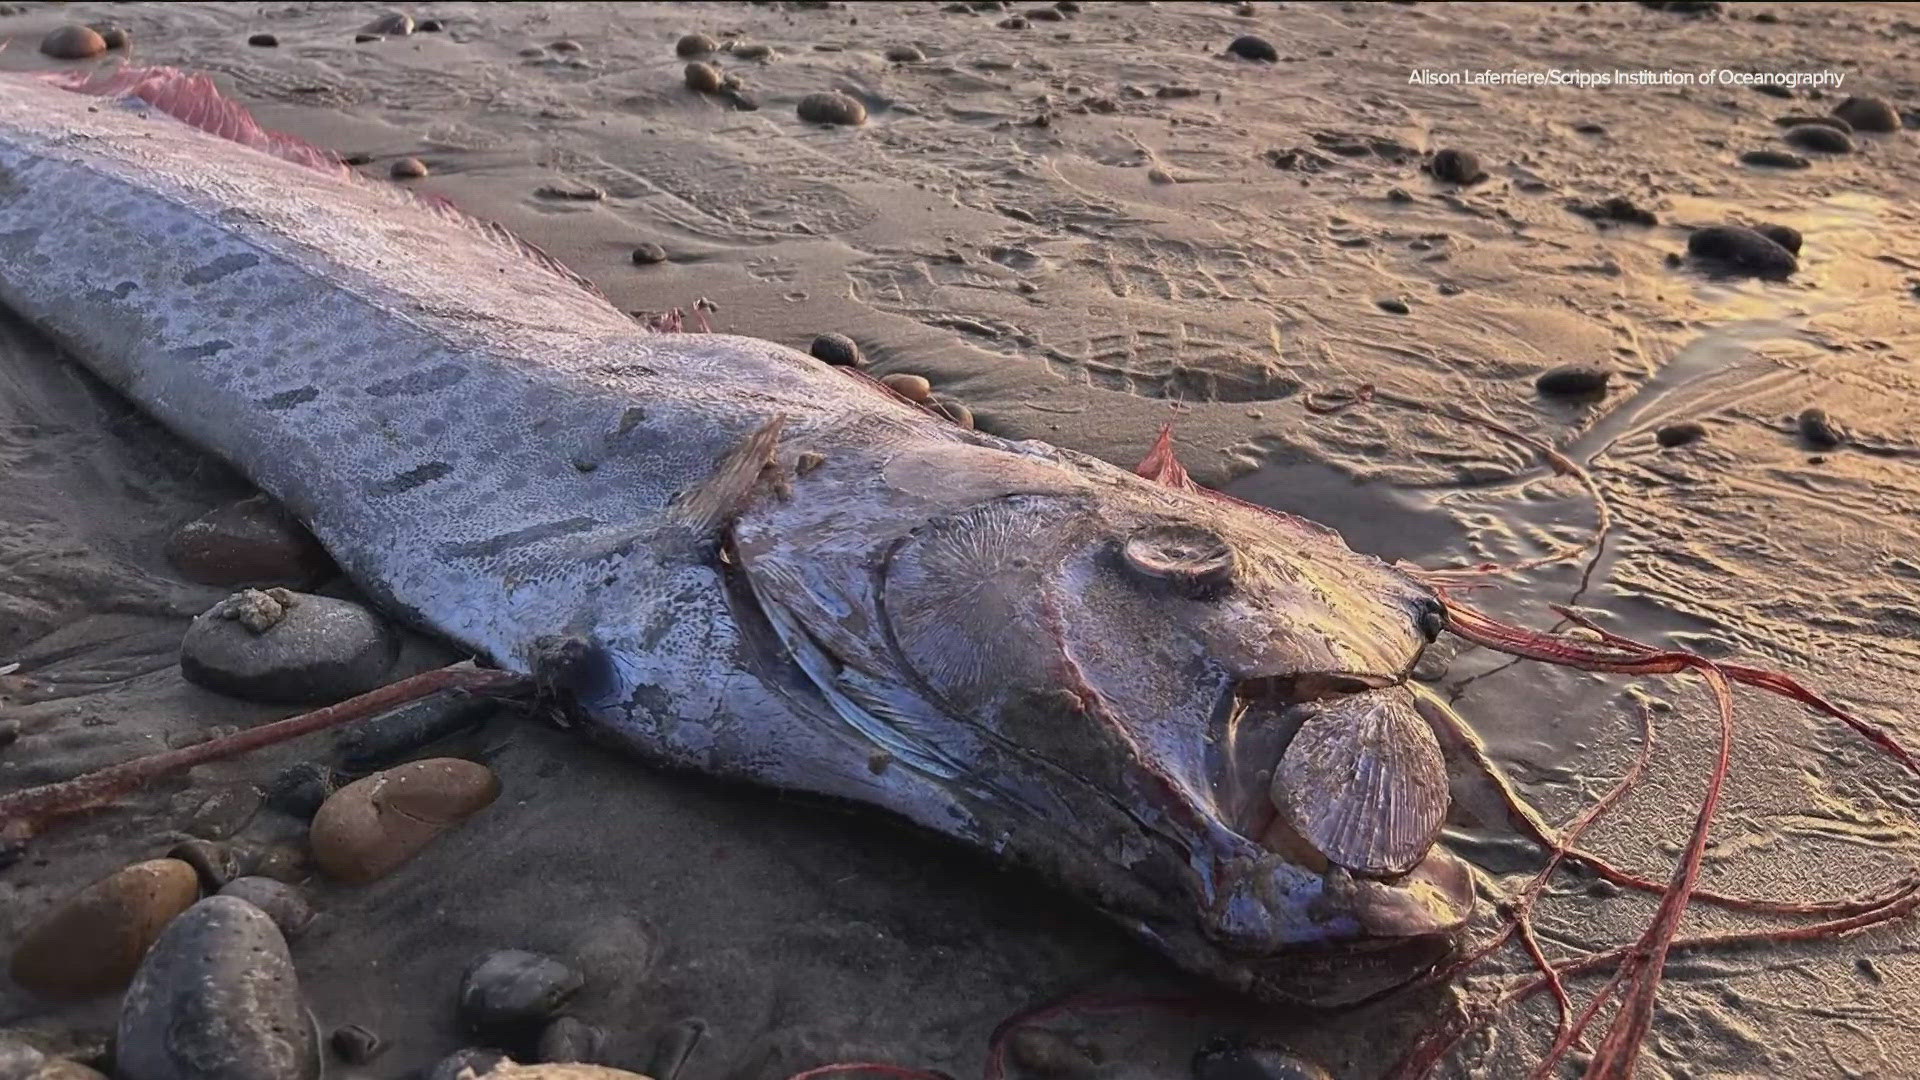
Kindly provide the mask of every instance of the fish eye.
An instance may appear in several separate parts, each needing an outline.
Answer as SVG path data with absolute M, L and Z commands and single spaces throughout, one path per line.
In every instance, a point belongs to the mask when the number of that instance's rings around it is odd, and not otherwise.
M 1203 527 L 1182 523 L 1159 523 L 1143 526 L 1126 539 L 1121 550 L 1122 561 L 1131 571 L 1144 578 L 1172 586 L 1189 597 L 1202 598 L 1216 596 L 1231 582 L 1236 564 L 1235 552 L 1225 539 Z

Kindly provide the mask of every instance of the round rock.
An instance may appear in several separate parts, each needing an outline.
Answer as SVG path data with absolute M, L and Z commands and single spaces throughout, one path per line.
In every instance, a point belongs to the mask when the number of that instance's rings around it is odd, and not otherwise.
M 297 978 L 282 935 L 267 914 L 236 896 L 215 896 L 199 902 L 171 923 L 144 960 L 122 1002 L 115 1046 L 115 1068 L 117 1080 L 317 1080 L 322 1070 L 317 1034 L 299 992 Z
M 1232 40 L 1227 47 L 1228 53 L 1248 60 L 1268 62 L 1277 62 L 1279 58 L 1277 50 L 1273 44 L 1265 39 L 1254 35 L 1242 35 Z
M 385 36 L 404 36 L 413 33 L 415 29 L 414 19 L 402 12 L 390 11 L 379 16 L 362 27 L 360 32 Z
M 863 125 L 867 118 L 867 110 L 861 102 L 847 95 L 833 91 L 806 95 L 797 105 L 797 115 L 805 122 L 824 125 L 853 126 Z
M 176 859 L 193 867 L 203 889 L 209 893 L 218 892 L 238 874 L 238 860 L 228 847 L 213 841 L 194 838 L 176 844 L 167 854 L 168 859 Z
M 1688 245 L 1689 253 L 1697 258 L 1714 263 L 1732 272 L 1768 278 L 1784 278 L 1797 271 L 1797 261 L 1792 252 L 1756 230 L 1741 226 L 1721 225 L 1698 229 L 1690 235 Z
M 297 762 L 286 767 L 269 782 L 265 792 L 265 802 L 269 807 L 303 820 L 310 819 L 338 787 L 333 769 L 325 764 L 314 762 Z
M 1781 137 L 1788 143 L 1800 149 L 1822 153 L 1843 154 L 1853 152 L 1853 143 L 1847 134 L 1828 126 L 1815 124 L 1805 124 L 1788 129 Z
M 578 971 L 550 957 L 526 951 L 509 949 L 488 953 L 467 970 L 463 978 L 459 1000 L 459 1016 L 472 1032 L 491 1041 L 518 1042 L 537 1032 L 554 1019 L 569 999 L 584 986 L 584 978 Z
M 631 254 L 631 262 L 636 265 L 654 265 L 666 262 L 669 255 L 662 245 L 651 242 L 643 242 L 634 248 Z
M 1484 180 L 1487 175 L 1478 157 L 1470 151 L 1448 148 L 1435 152 L 1425 165 L 1426 171 L 1436 179 L 1443 182 L 1465 185 Z
M 1892 105 L 1884 99 L 1870 96 L 1850 96 L 1838 104 L 1832 111 L 1833 115 L 1847 122 L 1854 130 L 1867 132 L 1888 133 L 1899 131 L 1901 127 L 1900 117 Z
M 163 552 L 169 563 L 190 581 L 215 586 L 268 586 L 305 587 L 334 572 L 332 559 L 303 525 L 262 494 L 221 507 L 181 527 L 169 539 Z
M 1611 372 L 1603 366 L 1581 363 L 1570 363 L 1553 368 L 1536 378 L 1536 389 L 1543 395 L 1564 398 L 1588 398 L 1604 394 L 1611 378 Z
M 108 45 L 100 33 L 90 27 L 76 24 L 69 24 L 55 29 L 43 37 L 39 47 L 40 52 L 55 59 L 74 60 L 93 58 L 107 51 Z
M 908 400 L 917 403 L 927 402 L 931 397 L 932 393 L 930 382 L 922 376 L 905 373 L 893 373 L 882 377 L 881 382 L 887 387 Z
M 364 883 L 378 879 L 405 863 L 443 832 L 490 804 L 501 790 L 496 776 L 483 765 L 455 758 L 433 758 L 408 763 L 369 776 L 345 786 L 328 799 L 315 816 L 309 830 L 309 845 L 315 862 L 330 878 L 347 883 Z
M 675 48 L 676 54 L 682 58 L 701 56 L 710 54 L 718 48 L 718 43 L 711 37 L 703 33 L 690 33 L 681 37 L 677 42 Z
M 1820 449 L 1833 449 L 1844 443 L 1844 435 L 1831 419 L 1825 410 L 1817 407 L 1811 407 L 1804 410 L 1798 415 L 1796 423 L 1800 435 L 1810 446 Z
M 110 24 L 94 24 L 92 28 L 97 32 L 108 50 L 125 50 L 131 43 L 130 34 L 125 28 Z
M 1800 232 L 1790 227 L 1776 224 L 1762 224 L 1754 227 L 1757 232 L 1771 240 L 1792 254 L 1797 255 L 1801 250 L 1803 238 Z
M 891 62 L 900 63 L 911 63 L 923 61 L 925 57 L 923 51 L 913 45 L 899 44 L 888 47 L 885 52 L 885 58 Z
M 236 897 L 253 905 L 271 918 L 284 937 L 292 938 L 300 934 L 312 920 L 314 912 L 298 887 L 271 878 L 256 876 L 236 877 L 220 890 L 220 895 Z
M 810 355 L 830 365 L 858 367 L 863 365 L 863 358 L 857 343 L 844 334 L 830 332 L 816 336 L 810 347 Z
M 193 621 L 182 640 L 180 665 L 184 677 L 203 688 L 247 700 L 285 704 L 321 704 L 338 702 L 384 685 L 399 653 L 399 640 L 385 623 L 366 608 L 345 600 L 274 589 L 265 591 L 246 590 L 220 602 Z
M 1809 168 L 1811 163 L 1806 157 L 1785 151 L 1773 149 L 1757 149 L 1745 152 L 1741 155 L 1740 160 L 1743 164 L 1768 168 L 1799 169 Z
M 976 426 L 975 419 L 969 407 L 960 402 L 945 398 L 934 398 L 929 402 L 935 411 L 949 421 L 965 429 L 974 430 Z
M 684 72 L 684 81 L 688 88 L 700 93 L 716 93 L 722 88 L 723 80 L 720 71 L 711 65 L 697 60 L 686 65 Z
M 271 33 L 262 32 L 250 35 L 247 42 L 249 46 L 269 48 L 276 47 L 280 44 L 277 36 Z
M 1657 429 L 1655 435 L 1658 445 L 1664 448 L 1675 448 L 1701 441 L 1707 436 L 1707 428 L 1699 421 L 1681 421 L 1664 425 Z
M 44 995 L 72 998 L 89 996 L 124 986 L 169 921 L 192 905 L 199 895 L 200 881 L 193 867 L 176 859 L 158 859 L 129 866 L 91 885 L 60 904 L 27 931 L 11 958 L 10 975 L 23 987 Z
M 429 175 L 429 168 L 424 162 L 417 158 L 408 157 L 395 161 L 390 168 L 390 175 L 396 179 L 416 179 L 423 178 Z

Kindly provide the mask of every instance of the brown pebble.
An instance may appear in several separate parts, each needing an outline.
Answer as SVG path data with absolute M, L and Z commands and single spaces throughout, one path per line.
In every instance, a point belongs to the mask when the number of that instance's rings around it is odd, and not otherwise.
M 415 27 L 414 20 L 404 12 L 390 11 L 365 24 L 360 30 L 364 33 L 385 36 L 405 36 L 414 32 Z
M 1844 443 L 1844 436 L 1828 415 L 1825 410 L 1817 407 L 1811 407 L 1802 411 L 1797 418 L 1797 427 L 1802 437 L 1809 445 L 1819 449 L 1833 449 Z
M 727 49 L 729 53 L 737 58 L 745 60 L 767 60 L 773 58 L 774 50 L 769 46 L 762 43 L 748 43 L 736 41 L 730 43 Z
M 1847 134 L 1827 125 L 1806 124 L 1788 129 L 1782 136 L 1784 141 L 1800 149 L 1824 153 L 1843 154 L 1853 152 L 1852 140 Z
M 108 45 L 100 33 L 89 27 L 76 24 L 69 24 L 49 32 L 41 41 L 39 49 L 43 54 L 57 59 L 74 60 L 92 58 L 107 51 Z
M 901 44 L 888 47 L 885 53 L 886 59 L 892 62 L 901 63 L 919 62 L 925 59 L 925 54 L 916 46 Z
M 378 34 L 362 32 L 355 35 L 354 40 L 357 43 L 367 43 L 383 41 L 384 37 Z
M 698 61 L 687 63 L 684 72 L 685 85 L 691 90 L 701 93 L 716 93 L 723 87 L 723 79 L 720 71 L 710 64 Z
M 1858 131 L 1878 133 L 1889 133 L 1899 131 L 1901 127 L 1900 117 L 1891 104 L 1881 98 L 1866 96 L 1851 96 L 1839 103 L 1832 111 L 1833 115 L 1845 121 Z
M 1611 374 L 1606 368 L 1591 364 L 1569 363 L 1552 369 L 1540 375 L 1536 380 L 1536 389 L 1543 395 L 1568 398 L 1583 398 L 1601 395 L 1606 391 Z
M 249 46 L 269 48 L 276 47 L 280 44 L 277 36 L 271 33 L 262 32 L 251 35 L 248 39 Z
M 258 495 L 218 508 L 179 528 L 168 540 L 162 552 L 170 565 L 189 581 L 225 587 L 277 585 L 303 589 L 334 573 L 334 563 L 316 539 L 292 516 L 266 495 Z
M 366 883 L 385 876 L 417 854 L 439 834 L 490 804 L 501 790 L 496 776 L 483 765 L 457 758 L 437 758 L 411 762 L 358 780 L 332 795 L 316 814 L 308 835 L 315 863 L 332 879 L 349 883 Z
M 633 249 L 630 258 L 632 263 L 636 265 L 654 265 L 666 262 L 668 258 L 668 254 L 664 247 L 656 243 L 650 242 L 642 242 Z
M 130 46 L 131 42 L 130 33 L 124 28 L 110 24 L 94 24 L 91 28 L 97 32 L 108 50 L 123 50 Z
M 798 103 L 797 114 L 801 120 L 811 123 L 827 125 L 857 126 L 863 124 L 867 118 L 866 108 L 861 102 L 845 94 L 831 91 L 807 95 Z
M 922 376 L 904 373 L 894 373 L 882 377 L 881 382 L 896 393 L 916 403 L 927 402 L 931 397 L 931 384 Z
M 397 179 L 414 179 L 423 178 L 429 175 L 429 168 L 424 162 L 417 158 L 403 158 L 393 163 L 390 171 L 392 176 Z
M 676 42 L 675 53 L 684 58 L 710 54 L 718 48 L 717 42 L 708 35 L 701 33 L 690 33 L 683 36 Z
M 1485 179 L 1487 175 L 1477 156 L 1469 151 L 1449 148 L 1436 151 L 1423 168 L 1437 180 L 1449 183 L 1468 185 Z
M 21 986 L 44 995 L 69 998 L 85 997 L 122 987 L 131 979 L 140 962 L 168 922 L 198 899 L 200 883 L 193 866 L 175 859 L 157 859 L 132 865 L 92 884 L 59 905 L 28 931 L 12 955 L 10 974 Z
M 1656 441 L 1662 448 L 1675 448 L 1703 440 L 1707 434 L 1706 426 L 1697 421 L 1681 421 L 1661 426 L 1656 432 Z
M 931 403 L 935 411 L 944 418 L 961 427 L 970 430 L 975 429 L 975 419 L 969 408 L 960 402 L 942 398 L 935 398 Z

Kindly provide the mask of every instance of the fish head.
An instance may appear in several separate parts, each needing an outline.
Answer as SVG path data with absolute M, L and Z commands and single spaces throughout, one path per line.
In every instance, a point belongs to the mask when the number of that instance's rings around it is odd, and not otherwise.
M 1332 530 L 1183 484 L 1170 486 L 1052 446 L 956 436 L 875 457 L 873 452 L 801 455 L 776 494 L 757 498 L 734 522 L 727 555 L 753 606 L 819 696 L 820 715 L 870 740 L 880 762 L 942 788 L 965 813 L 934 827 L 1037 871 L 1093 901 L 1181 964 L 1263 996 L 1329 1003 L 1360 999 L 1412 979 L 1449 953 L 1474 904 L 1470 872 L 1436 844 L 1448 788 L 1437 743 L 1406 686 L 1413 664 L 1444 625 L 1444 609 L 1430 590 L 1376 559 L 1353 552 Z

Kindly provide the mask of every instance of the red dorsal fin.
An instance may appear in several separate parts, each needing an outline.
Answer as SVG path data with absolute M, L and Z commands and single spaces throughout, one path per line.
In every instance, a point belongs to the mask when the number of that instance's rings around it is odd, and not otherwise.
M 1170 421 L 1162 427 L 1151 450 L 1134 470 L 1137 475 L 1179 490 L 1199 490 L 1198 486 L 1191 480 L 1187 471 L 1178 461 L 1173 447 L 1172 436 L 1173 425 Z
M 368 182 L 332 152 L 298 138 L 262 127 L 242 105 L 223 94 L 210 77 L 169 67 L 139 67 L 127 65 L 110 72 L 91 74 L 79 72 L 50 75 L 49 81 L 65 89 L 96 96 L 133 99 L 204 132 L 349 181 Z M 545 252 L 496 223 L 467 214 L 439 196 L 415 196 L 420 203 L 452 221 L 477 232 L 601 299 L 606 299 L 590 281 Z

